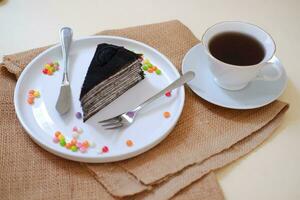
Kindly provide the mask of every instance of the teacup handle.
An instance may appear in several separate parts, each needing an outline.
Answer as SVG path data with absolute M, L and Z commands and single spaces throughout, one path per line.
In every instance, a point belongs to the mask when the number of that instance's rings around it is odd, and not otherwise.
M 260 71 L 260 73 L 257 75 L 256 80 L 275 81 L 281 78 L 281 77 L 283 73 L 283 71 L 281 67 L 277 64 L 270 61 L 268 62 L 264 65 Z M 264 68 L 272 68 L 276 70 L 276 74 L 274 75 L 269 75 L 263 74 L 263 72 L 261 70 Z

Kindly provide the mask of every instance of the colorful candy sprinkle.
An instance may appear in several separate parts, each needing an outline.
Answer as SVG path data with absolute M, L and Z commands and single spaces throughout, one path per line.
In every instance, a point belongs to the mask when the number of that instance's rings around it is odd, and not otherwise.
M 148 68 L 153 68 L 153 66 L 150 62 L 144 65 L 148 66 Z
M 61 141 L 60 139 L 60 144 L 61 146 L 65 146 L 66 144 L 66 142 L 63 138 Z
M 148 68 L 148 70 L 146 70 L 150 73 L 153 73 L 153 69 L 152 68 Z
M 71 143 L 68 143 L 64 146 L 68 149 L 71 149 L 72 145 Z
M 60 131 L 56 131 L 55 133 L 55 137 L 59 137 L 60 134 L 61 136 L 61 132 Z
M 86 149 L 87 148 L 90 146 L 88 141 L 86 140 L 82 143 L 82 147 L 83 145 Z
M 77 132 L 78 130 L 76 126 L 74 126 L 72 130 L 73 132 Z
M 56 137 L 53 137 L 53 141 L 54 143 L 58 143 L 59 141 L 60 140 Z
M 61 146 L 74 152 L 78 151 L 78 150 L 82 153 L 88 152 L 87 151 L 92 145 L 94 146 L 96 145 L 91 143 L 87 140 L 85 140 L 82 142 L 78 141 L 74 136 L 71 140 L 66 141 L 66 139 L 63 134 L 59 131 L 57 131 L 54 133 L 53 142 L 55 143 L 59 143 L 60 145 Z M 103 150 L 103 152 L 108 152 L 108 147 L 105 147 Z
M 53 62 L 54 67 L 60 66 L 59 65 L 59 64 L 56 60 L 55 62 Z
M 79 134 L 83 133 L 83 129 L 79 127 L 74 126 L 72 129 L 72 131 Z
M 78 111 L 75 115 L 77 119 L 81 119 L 82 118 L 82 114 L 79 112 Z
M 73 145 L 76 145 L 77 143 L 77 139 L 75 138 L 74 137 L 71 141 L 72 146 Z
M 165 96 L 170 97 L 171 95 L 171 91 L 167 91 L 165 94 Z
M 35 92 L 34 90 L 33 96 L 37 98 L 41 97 L 40 96 L 40 92 L 36 90 Z
M 53 75 L 53 73 L 59 70 L 59 64 L 56 60 L 55 62 L 51 62 L 44 65 L 44 67 L 42 71 L 43 74 L 48 75 Z
M 33 95 L 35 91 L 36 90 L 29 90 L 28 94 L 31 95 Z
M 75 152 L 79 149 L 77 147 L 73 145 L 71 148 L 72 151 Z
M 129 147 L 133 146 L 133 141 L 131 140 L 127 140 L 126 143 L 127 146 Z
M 61 133 L 58 137 L 59 140 L 61 140 L 65 139 L 63 135 Z
M 47 76 L 48 75 L 53 75 L 53 71 L 52 70 L 48 70 Z
M 48 69 L 44 69 L 42 70 L 43 74 L 48 74 Z
M 87 148 L 83 146 L 79 148 L 79 149 L 81 153 L 85 153 L 87 150 Z
M 147 65 L 143 65 L 142 68 L 144 71 L 147 71 L 149 67 Z
M 40 96 L 40 92 L 37 90 L 29 90 L 27 99 L 27 103 L 31 105 L 34 104 L 35 98 L 39 98 Z
M 80 148 L 81 146 L 82 148 L 82 143 L 81 142 L 77 142 L 76 147 Z
M 164 112 L 163 115 L 165 118 L 169 118 L 171 114 L 169 113 L 171 112 Z
M 158 76 L 159 75 L 162 73 L 160 69 L 156 66 L 155 66 L 151 63 L 149 59 L 145 59 L 143 62 L 142 68 L 143 70 L 149 72 L 147 73 L 151 73 L 155 72 Z
M 147 64 L 150 63 L 150 60 L 146 58 L 145 60 L 144 58 L 143 64 Z
M 155 71 L 157 75 L 160 75 L 161 74 L 161 70 L 157 69 Z
M 109 148 L 107 146 L 103 146 L 102 149 L 102 153 L 106 153 L 109 152 Z
M 32 98 L 28 98 L 27 101 L 27 103 L 31 105 L 34 104 L 34 99 Z

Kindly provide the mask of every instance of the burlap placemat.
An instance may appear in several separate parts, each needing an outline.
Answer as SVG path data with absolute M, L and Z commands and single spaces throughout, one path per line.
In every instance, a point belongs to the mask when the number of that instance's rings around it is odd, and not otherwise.
M 38 187 L 39 182 L 47 185 L 50 192 L 59 185 L 68 193 L 58 192 L 62 198 L 68 198 L 82 197 L 92 192 L 99 194 L 100 199 L 109 199 L 113 196 L 141 199 L 167 199 L 171 198 L 180 199 L 198 199 L 202 198 L 213 199 L 222 199 L 223 197 L 215 178 L 212 173 L 204 177 L 210 171 L 223 166 L 246 154 L 266 139 L 280 123 L 283 114 L 287 108 L 287 104 L 278 101 L 259 109 L 241 111 L 222 108 L 208 103 L 195 95 L 188 89 L 186 89 L 186 100 L 183 113 L 177 125 L 168 138 L 155 148 L 141 156 L 125 161 L 106 165 L 93 164 L 83 165 L 96 179 L 91 178 L 87 172 L 76 163 L 58 158 L 47 153 L 36 146 L 24 136 L 26 146 L 32 148 L 32 152 L 22 152 L 22 142 L 15 143 L 23 132 L 14 115 L 12 98 L 7 98 L 7 94 L 11 94 L 15 83 L 7 78 L 7 72 L 1 83 L 11 85 L 1 92 L 1 102 L 7 102 L 1 106 L 1 116 L 6 115 L 7 121 L 0 124 L 1 136 L 0 143 L 13 143 L 7 147 L 14 157 L 8 155 L 4 148 L 0 147 L 0 155 L 6 158 L 0 161 L 4 169 L 3 180 L 1 175 L 1 191 L 13 196 L 12 191 L 17 191 L 16 187 L 25 188 L 26 176 L 35 183 L 28 189 L 39 197 L 55 197 L 53 193 L 49 194 Z M 105 31 L 99 34 L 117 35 L 138 40 L 153 46 L 163 53 L 180 69 L 182 57 L 193 46 L 199 42 L 189 29 L 178 21 L 171 21 L 163 23 L 117 30 Z M 39 53 L 47 47 L 4 57 L 2 65 L 18 77 L 25 66 Z M 52 176 L 54 172 L 60 176 L 46 181 L 40 177 L 46 170 Z M 8 176 L 14 176 L 16 171 L 21 179 L 14 184 Z M 15 162 L 14 166 L 12 171 L 9 164 Z M 32 166 L 34 170 L 30 171 L 26 166 Z M 36 160 L 27 158 L 37 156 Z M 24 190 L 22 196 L 29 193 Z M 47 164 L 51 159 L 56 161 Z M 36 156 L 39 152 L 44 152 L 40 155 Z M 108 191 L 112 196 L 107 195 Z M 61 167 L 57 167 L 61 162 Z M 69 188 L 71 184 L 71 193 Z

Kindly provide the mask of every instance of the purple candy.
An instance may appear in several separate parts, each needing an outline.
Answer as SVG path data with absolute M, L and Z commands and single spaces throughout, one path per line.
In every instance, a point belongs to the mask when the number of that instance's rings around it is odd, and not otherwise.
M 79 112 L 78 111 L 75 115 L 77 119 L 81 119 L 82 118 L 82 114 Z
M 135 117 L 134 116 L 134 112 L 128 111 L 130 112 L 125 113 L 131 118 Z

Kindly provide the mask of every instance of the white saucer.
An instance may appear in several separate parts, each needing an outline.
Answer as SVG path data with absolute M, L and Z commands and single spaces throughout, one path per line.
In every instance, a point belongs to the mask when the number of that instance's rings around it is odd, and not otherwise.
M 232 91 L 223 89 L 216 84 L 210 71 L 207 62 L 205 58 L 206 55 L 204 51 L 202 44 L 198 44 L 190 49 L 185 56 L 182 63 L 182 72 L 184 73 L 188 71 L 194 71 L 196 74 L 195 78 L 190 82 L 188 84 L 191 89 L 199 96 L 208 101 L 214 104 L 224 107 L 236 109 L 251 109 L 261 107 L 270 103 L 277 99 L 283 92 L 286 87 L 287 83 L 287 76 L 285 71 L 282 65 L 277 57 L 274 57 L 271 62 L 281 67 L 283 72 L 281 77 L 278 80 L 274 81 L 254 80 L 247 85 L 244 89 L 236 91 Z

